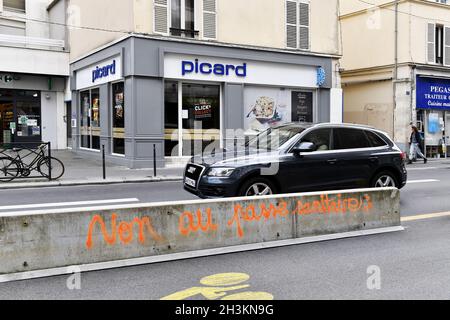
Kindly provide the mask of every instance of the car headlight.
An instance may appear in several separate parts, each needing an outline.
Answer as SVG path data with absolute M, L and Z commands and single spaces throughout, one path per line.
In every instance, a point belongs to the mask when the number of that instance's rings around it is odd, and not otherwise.
M 207 175 L 211 177 L 229 177 L 233 173 L 235 169 L 231 168 L 212 168 L 208 171 Z

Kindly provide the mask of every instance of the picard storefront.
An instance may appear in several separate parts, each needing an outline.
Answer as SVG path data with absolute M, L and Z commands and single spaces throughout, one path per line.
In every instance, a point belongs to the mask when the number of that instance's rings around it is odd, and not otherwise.
M 333 57 L 320 56 L 232 47 L 194 42 L 183 42 L 131 36 L 115 43 L 73 63 L 71 67 L 73 97 L 77 104 L 72 115 L 74 128 L 73 145 L 77 152 L 99 158 L 101 149 L 105 148 L 108 160 L 134 168 L 151 167 L 153 163 L 153 145 L 156 149 L 158 167 L 170 162 L 184 161 L 200 151 L 221 148 L 229 142 L 228 130 L 240 130 L 247 135 L 254 135 L 270 127 L 294 121 L 315 122 L 327 122 L 342 116 L 342 104 L 340 89 L 332 88 L 331 74 Z

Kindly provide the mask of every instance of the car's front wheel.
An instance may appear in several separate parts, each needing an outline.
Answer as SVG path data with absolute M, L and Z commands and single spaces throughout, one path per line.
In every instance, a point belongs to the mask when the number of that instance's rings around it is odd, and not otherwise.
M 258 196 L 271 195 L 276 193 L 276 191 L 275 187 L 271 181 L 267 179 L 261 178 L 254 178 L 245 182 L 242 186 L 239 191 L 239 196 L 248 196 L 246 197 Z
M 396 178 L 394 174 L 388 171 L 384 171 L 377 174 L 372 181 L 371 186 L 371 187 L 376 188 L 393 187 L 398 188 L 399 186 Z

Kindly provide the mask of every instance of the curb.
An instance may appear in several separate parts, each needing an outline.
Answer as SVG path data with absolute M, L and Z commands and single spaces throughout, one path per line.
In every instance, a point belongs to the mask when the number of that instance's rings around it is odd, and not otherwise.
M 42 187 L 56 187 L 73 186 L 96 185 L 106 185 L 132 183 L 146 183 L 169 182 L 182 181 L 184 177 L 178 176 L 171 177 L 163 177 L 135 179 L 112 179 L 104 180 L 78 181 L 74 180 L 68 181 L 41 182 L 28 182 L 5 185 L 0 184 L 0 190 L 17 189 L 37 188 Z

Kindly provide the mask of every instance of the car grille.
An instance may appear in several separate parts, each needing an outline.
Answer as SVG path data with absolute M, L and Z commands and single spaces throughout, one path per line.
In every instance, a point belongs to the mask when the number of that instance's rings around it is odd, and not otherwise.
M 205 167 L 200 165 L 194 164 L 189 163 L 186 167 L 184 175 L 185 177 L 185 181 L 184 181 L 186 186 L 197 189 L 198 185 L 198 183 L 205 169 Z M 194 186 L 192 182 L 196 183 L 195 184 Z

